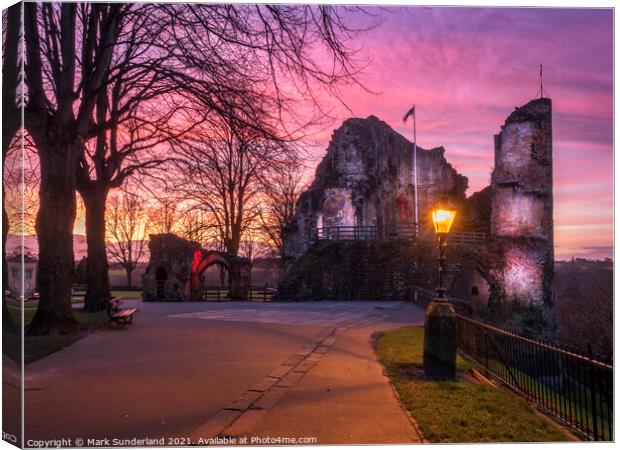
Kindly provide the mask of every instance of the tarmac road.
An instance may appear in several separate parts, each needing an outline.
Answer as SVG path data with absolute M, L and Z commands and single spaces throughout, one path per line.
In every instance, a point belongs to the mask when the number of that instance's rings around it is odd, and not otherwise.
M 208 423 L 249 392 L 257 398 L 265 392 L 252 390 L 271 374 L 313 342 L 321 342 L 327 330 L 339 330 L 324 348 L 325 354 L 301 375 L 287 378 L 286 388 L 272 389 L 283 394 L 261 411 L 260 420 L 246 423 L 252 426 L 243 431 L 254 435 L 314 433 L 324 443 L 416 442 L 415 432 L 392 392 L 371 347 L 370 334 L 402 324 L 421 323 L 424 311 L 413 305 L 398 302 L 206 303 L 136 303 L 140 310 L 131 326 L 124 329 L 104 328 L 68 347 L 26 367 L 26 446 L 29 440 L 72 439 L 71 447 L 77 444 L 106 445 L 105 439 L 164 439 L 165 444 L 183 445 Z M 325 383 L 347 389 L 347 395 L 336 396 L 324 388 Z M 382 426 L 375 421 L 382 416 L 393 425 L 384 433 L 371 432 Z M 371 415 L 361 406 L 365 403 L 377 405 Z M 336 422 L 329 421 L 329 412 L 340 419 Z M 326 430 L 323 436 L 316 434 L 319 428 Z M 238 430 L 245 423 L 236 421 Z M 238 418 L 244 411 L 234 411 Z

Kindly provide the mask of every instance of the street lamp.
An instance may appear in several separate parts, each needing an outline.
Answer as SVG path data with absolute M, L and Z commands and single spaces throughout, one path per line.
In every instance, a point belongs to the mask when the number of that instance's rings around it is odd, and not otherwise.
M 438 207 L 432 211 L 432 218 L 436 233 L 438 237 L 439 259 L 438 257 L 439 265 L 438 280 L 436 290 L 436 301 L 448 301 L 445 294 L 446 290 L 444 286 L 445 256 L 445 249 L 447 246 L 447 237 L 456 215 L 456 211 L 442 207 Z
M 456 215 L 456 211 L 442 204 L 432 211 L 433 222 L 438 239 L 439 257 L 439 265 L 438 278 L 435 297 L 426 309 L 424 348 L 424 372 L 426 376 L 434 378 L 454 378 L 456 373 L 456 321 L 454 308 L 448 301 L 444 284 L 445 260 L 445 250 L 447 246 L 447 237 Z

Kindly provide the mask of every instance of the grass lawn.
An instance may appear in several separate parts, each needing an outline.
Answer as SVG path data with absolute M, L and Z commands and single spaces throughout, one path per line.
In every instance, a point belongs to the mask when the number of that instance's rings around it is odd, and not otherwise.
M 135 291 L 117 290 L 113 290 L 111 294 L 115 297 L 122 298 L 129 300 L 133 300 L 142 299 L 142 291 Z
M 563 433 L 553 428 L 534 412 L 533 407 L 525 400 L 505 390 L 474 382 L 466 376 L 460 377 L 459 381 L 433 381 L 422 379 L 423 359 L 423 327 L 405 327 L 388 332 L 379 339 L 377 346 L 380 359 L 397 391 L 404 406 L 416 420 L 426 440 L 437 443 L 498 442 L 534 442 L 567 441 L 568 439 Z M 460 356 L 456 362 L 460 374 L 470 367 Z
M 31 363 L 74 343 L 108 322 L 108 318 L 105 312 L 99 313 L 88 313 L 77 311 L 73 315 L 81 325 L 81 329 L 78 333 L 61 336 L 25 336 L 24 349 L 24 354 L 25 364 Z M 4 352 L 10 356 L 14 360 L 19 361 L 21 348 L 20 336 L 17 334 L 3 333 L 3 342 Z M 34 315 L 34 310 L 25 309 L 25 316 L 27 323 Z M 17 314 L 13 315 L 15 322 L 20 323 L 18 313 L 20 312 L 16 309 Z M 10 307 L 11 313 L 16 310 Z
M 108 318 L 105 312 L 95 313 L 90 313 L 74 309 L 74 316 L 81 325 L 81 329 L 78 333 L 62 336 L 25 336 L 24 355 L 26 364 L 33 362 L 74 343 L 108 322 Z M 21 343 L 19 334 L 3 333 L 3 350 L 13 359 L 19 362 L 21 351 Z M 21 322 L 20 301 L 12 297 L 7 297 L 7 306 L 14 321 L 19 328 Z M 31 300 L 23 303 L 24 311 L 24 323 L 29 324 L 34 316 L 39 301 Z M 141 298 L 139 291 L 113 291 L 112 294 L 117 297 L 123 297 L 129 300 L 137 300 Z M 72 303 L 83 303 L 83 296 L 72 296 Z

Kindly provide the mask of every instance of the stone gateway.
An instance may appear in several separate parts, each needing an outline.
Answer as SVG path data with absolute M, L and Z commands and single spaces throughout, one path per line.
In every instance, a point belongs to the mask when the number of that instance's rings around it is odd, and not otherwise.
M 222 252 L 203 249 L 198 243 L 186 240 L 173 234 L 150 235 L 149 244 L 150 260 L 143 276 L 143 300 L 148 301 L 199 301 L 203 299 L 203 287 L 202 276 L 207 268 L 217 264 L 228 272 L 228 298 L 232 300 L 247 300 L 248 296 L 250 267 L 250 261 L 245 258 L 238 257 Z

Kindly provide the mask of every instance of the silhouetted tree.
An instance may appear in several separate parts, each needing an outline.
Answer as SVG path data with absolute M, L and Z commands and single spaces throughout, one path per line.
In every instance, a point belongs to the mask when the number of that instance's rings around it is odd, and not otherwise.
M 85 309 L 93 311 L 99 310 L 101 304 L 100 299 L 111 297 L 105 246 L 105 209 L 108 193 L 123 184 L 128 178 L 138 174 L 143 175 L 164 163 L 170 155 L 169 142 L 180 137 L 192 124 L 181 107 L 182 100 L 177 100 L 178 82 L 159 71 L 171 56 L 169 50 L 159 48 L 160 30 L 163 25 L 156 15 L 153 5 L 135 5 L 124 11 L 119 39 L 122 44 L 116 46 L 103 86 L 97 97 L 94 118 L 97 135 L 88 143 L 80 160 L 77 175 L 77 189 L 84 201 L 86 217 L 86 230 L 88 249 L 87 290 L 85 298 Z
M 236 256 L 244 234 L 257 219 L 260 181 L 270 167 L 277 166 L 281 163 L 286 147 L 283 143 L 263 138 L 254 131 L 223 118 L 220 122 L 200 127 L 192 136 L 192 140 L 181 146 L 183 158 L 179 165 L 182 176 L 177 189 L 194 202 L 196 208 L 206 212 L 208 219 L 206 225 L 224 245 L 227 252 Z
M 115 184 L 97 173 L 102 165 L 111 170 L 130 172 L 131 163 L 120 169 L 119 157 L 111 151 L 113 130 L 122 127 L 117 121 L 126 113 L 130 120 L 141 120 L 140 128 L 146 124 L 145 115 L 129 113 L 136 102 L 126 103 L 123 111 L 122 100 L 136 98 L 141 105 L 172 89 L 186 112 L 200 119 L 212 113 L 266 136 L 274 135 L 275 123 L 281 123 L 282 134 L 289 136 L 306 124 L 300 121 L 300 101 L 310 106 L 309 111 L 321 111 L 314 89 L 318 87 L 337 97 L 337 86 L 344 82 L 356 82 L 350 52 L 343 44 L 350 32 L 341 19 L 337 8 L 324 6 L 218 5 L 67 3 L 25 3 L 26 84 L 27 88 L 26 125 L 36 145 L 41 167 L 40 208 L 36 226 L 40 250 L 39 282 L 41 299 L 30 329 L 31 333 L 65 332 L 75 328 L 70 299 L 73 264 L 72 232 L 75 219 L 78 176 L 87 166 L 89 177 L 83 192 L 90 228 L 95 230 L 91 243 L 99 258 L 89 258 L 89 264 L 100 264 L 89 272 L 93 277 L 90 300 L 106 294 L 104 262 L 101 256 L 101 225 L 102 199 Z M 114 89 L 122 78 L 142 76 L 140 84 L 132 91 Z M 125 51 L 135 42 L 146 44 L 133 53 Z M 110 151 L 102 157 L 102 143 L 105 139 Z M 120 111 L 114 111 L 114 95 L 118 95 Z M 93 145 L 92 154 L 85 154 L 89 145 Z M 97 186 L 94 195 L 90 181 Z
M 614 308 L 613 291 L 613 267 L 611 262 L 578 260 L 572 262 L 556 263 L 554 282 L 556 294 L 555 307 L 557 311 L 558 328 L 563 342 L 585 354 L 588 350 L 588 345 L 592 346 L 594 352 L 609 357 L 613 355 L 613 312 Z
M 21 63 L 18 50 L 21 44 L 20 34 L 21 22 L 21 2 L 3 10 L 3 50 L 2 73 L 2 165 L 4 170 L 11 143 L 20 129 L 21 123 L 21 98 L 20 79 Z M 2 229 L 3 286 L 8 286 L 8 272 L 6 260 L 6 245 L 10 224 L 5 203 L 6 199 L 5 190 L 6 179 L 3 171 Z M 16 327 L 9 313 L 3 292 L 2 300 L 3 316 L 3 330 L 10 331 L 16 331 Z
M 263 180 L 263 187 L 264 199 L 261 203 L 260 214 L 260 224 L 263 232 L 273 247 L 279 251 L 282 246 L 282 235 L 284 228 L 292 222 L 295 216 L 295 206 L 298 198 L 304 188 L 302 165 L 295 159 L 286 161 L 268 174 Z
M 124 192 L 110 197 L 107 218 L 107 229 L 109 240 L 108 251 L 113 261 L 117 262 L 125 269 L 128 287 L 132 287 L 132 274 L 144 253 L 147 235 L 147 219 L 144 211 L 145 201 L 134 193 Z
M 111 64 L 114 46 L 118 41 L 122 14 L 129 7 L 123 4 L 31 3 L 24 3 L 24 29 L 26 61 L 25 69 L 27 92 L 25 111 L 26 126 L 35 144 L 40 163 L 39 209 L 36 226 L 39 243 L 39 259 L 38 282 L 40 297 L 38 309 L 28 329 L 31 334 L 64 333 L 78 329 L 72 313 L 71 294 L 74 267 L 73 242 L 73 227 L 76 215 L 76 176 L 78 164 L 83 154 L 85 142 L 97 133 L 92 120 L 98 94 L 102 88 Z
M 148 217 L 150 232 L 154 234 L 166 234 L 173 233 L 177 230 L 180 215 L 179 206 L 179 199 L 176 198 L 169 189 L 165 189 L 164 191 L 156 195 L 153 203 L 148 206 Z
M 177 222 L 178 226 L 178 232 L 180 236 L 191 241 L 200 243 L 201 245 L 205 245 L 208 239 L 207 228 L 205 225 L 207 222 L 207 214 L 203 210 L 195 208 L 192 203 L 179 212 L 179 217 Z
M 84 285 L 86 282 L 87 259 L 85 255 L 79 262 L 76 266 L 74 278 L 74 283 L 77 284 Z

